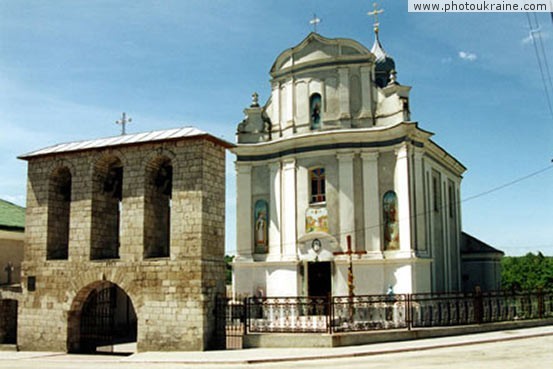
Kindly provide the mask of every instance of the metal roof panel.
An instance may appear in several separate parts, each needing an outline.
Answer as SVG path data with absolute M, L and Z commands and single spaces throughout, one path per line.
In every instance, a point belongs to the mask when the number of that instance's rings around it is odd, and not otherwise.
M 129 134 L 122 136 L 117 136 L 88 140 L 63 143 L 44 148 L 19 156 L 22 159 L 51 154 L 76 151 L 125 145 L 137 143 L 152 142 L 165 140 L 199 136 L 206 135 L 211 137 L 217 141 L 222 145 L 226 147 L 230 147 L 234 146 L 233 144 L 213 136 L 206 132 L 194 127 L 182 127 L 172 129 Z

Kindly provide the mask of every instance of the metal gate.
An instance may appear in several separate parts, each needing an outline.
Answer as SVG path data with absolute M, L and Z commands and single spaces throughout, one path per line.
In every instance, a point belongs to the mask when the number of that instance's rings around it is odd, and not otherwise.
M 218 298 L 216 306 L 216 317 L 218 349 L 243 349 L 243 338 L 245 326 L 245 314 L 244 303 L 241 301 L 237 301 L 226 298 Z
M 95 352 L 97 347 L 111 345 L 114 343 L 114 314 L 116 306 L 116 286 L 109 286 L 100 290 L 93 290 L 87 300 L 82 311 L 80 326 L 80 347 L 83 352 Z

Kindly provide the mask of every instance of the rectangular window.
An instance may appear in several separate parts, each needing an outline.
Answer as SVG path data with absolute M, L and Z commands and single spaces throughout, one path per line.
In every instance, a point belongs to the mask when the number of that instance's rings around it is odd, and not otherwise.
M 324 168 L 317 168 L 310 171 L 311 189 L 311 203 L 318 203 L 325 202 L 326 200 L 325 176 L 325 172 Z
M 432 179 L 433 202 L 433 208 L 435 212 L 440 212 L 441 204 L 441 196 L 440 192 L 439 177 L 440 176 L 435 173 L 434 172 Z
M 449 214 L 450 218 L 453 218 L 455 213 L 456 208 L 455 195 L 454 189 L 453 187 L 453 183 L 450 182 L 449 185 L 448 190 L 449 194 Z

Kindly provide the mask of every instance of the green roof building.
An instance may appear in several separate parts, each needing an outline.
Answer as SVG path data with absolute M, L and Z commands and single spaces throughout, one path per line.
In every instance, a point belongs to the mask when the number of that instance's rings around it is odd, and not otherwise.
M 21 264 L 23 257 L 24 241 L 25 219 L 25 208 L 4 200 L 0 199 L 0 285 L 10 285 L 20 283 L 20 278 Z
M 22 207 L 4 200 L 0 199 L 0 229 L 3 230 L 24 231 L 25 225 L 25 208 Z

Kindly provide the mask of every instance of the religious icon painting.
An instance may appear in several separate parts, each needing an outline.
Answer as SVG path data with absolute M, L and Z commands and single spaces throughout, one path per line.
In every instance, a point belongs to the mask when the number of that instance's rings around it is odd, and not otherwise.
M 268 253 L 268 205 L 267 201 L 263 200 L 259 200 L 255 202 L 254 211 L 254 253 L 261 254 Z
M 383 208 L 384 246 L 384 250 L 399 250 L 399 227 L 398 222 L 397 199 L 397 194 L 393 191 L 389 191 L 384 194 L 383 199 Z
M 306 233 L 317 232 L 321 232 L 328 233 L 328 213 L 326 207 L 313 207 L 306 210 Z

